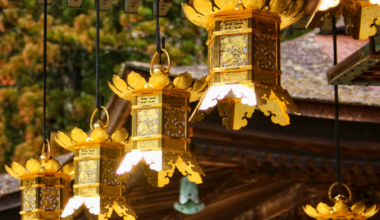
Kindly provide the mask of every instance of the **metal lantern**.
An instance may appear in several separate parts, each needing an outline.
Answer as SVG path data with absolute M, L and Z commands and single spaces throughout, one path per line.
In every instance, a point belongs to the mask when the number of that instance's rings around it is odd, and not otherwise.
M 71 218 L 79 213 L 75 211 L 84 206 L 89 210 L 85 213 L 91 218 L 97 218 L 101 220 L 110 218 L 114 211 L 125 220 L 136 220 L 136 215 L 130 206 L 126 201 L 123 193 L 125 186 L 117 180 L 116 170 L 124 153 L 125 145 L 124 141 L 128 138 L 128 132 L 124 129 L 119 130 L 111 136 L 106 132 L 109 122 L 105 125 L 99 122 L 92 126 L 93 119 L 97 110 L 97 108 L 92 115 L 91 124 L 91 131 L 89 136 L 80 129 L 76 128 L 72 130 L 70 137 L 59 131 L 56 140 L 58 144 L 67 149 L 74 152 L 75 174 L 74 197 L 70 199 L 61 216 L 65 218 Z M 101 107 L 105 110 L 107 117 L 107 121 L 109 121 L 108 113 L 104 107 Z
M 335 203 L 334 207 L 330 207 L 326 204 L 321 202 L 317 205 L 316 209 L 310 205 L 306 205 L 303 209 L 307 215 L 318 220 L 364 220 L 369 218 L 375 215 L 378 211 L 377 205 L 373 205 L 368 208 L 361 202 L 356 203 L 351 208 L 346 203 L 351 201 L 351 192 L 347 185 L 341 184 L 346 188 L 349 193 L 349 198 L 347 198 L 343 195 L 340 194 L 333 199 L 332 200 L 331 193 L 332 189 L 340 183 L 335 183 L 330 187 L 329 192 L 329 199 Z
M 127 83 L 122 80 L 118 76 L 114 76 L 113 81 L 114 85 L 109 83 L 110 87 L 116 94 L 122 98 L 132 102 L 132 138 L 133 152 L 127 153 L 117 172 L 119 175 L 134 172 L 132 168 L 141 161 L 145 161 L 145 165 L 149 165 L 151 171 L 145 173 L 149 176 L 148 182 L 157 187 L 162 187 L 169 183 L 169 179 L 173 174 L 176 166 L 183 175 L 188 175 L 189 180 L 198 184 L 203 182 L 200 175 L 204 174 L 195 157 L 188 151 L 190 142 L 188 121 L 190 108 L 189 106 L 190 96 L 190 92 L 186 90 L 197 90 L 193 88 L 203 87 L 198 83 L 192 87 L 192 76 L 187 72 L 178 76 L 171 84 L 168 74 L 170 67 L 170 59 L 165 49 L 163 51 L 167 54 L 169 62 L 169 66 L 167 70 L 161 66 L 153 71 L 153 62 L 157 52 L 152 60 L 151 69 L 151 76 L 148 83 L 139 73 L 131 72 L 128 76 Z
M 287 91 L 282 88 L 281 83 L 280 51 L 281 29 L 286 27 L 298 20 L 302 14 L 304 1 L 297 1 L 288 5 L 272 3 L 267 5 L 260 1 L 251 0 L 247 1 L 212 1 L 194 0 L 193 7 L 183 4 L 184 11 L 188 19 L 195 24 L 208 29 L 208 57 L 209 72 L 207 77 L 208 85 L 207 91 L 203 95 L 191 120 L 196 121 L 203 118 L 200 114 L 213 108 L 218 104 L 219 112 L 223 118 L 223 124 L 229 129 L 237 130 L 247 125 L 247 118 L 251 118 L 256 106 L 266 115 L 270 117 L 275 124 L 288 125 L 290 121 L 287 111 L 291 110 L 299 115 L 299 111 Z M 280 9 L 284 13 L 279 13 Z
M 70 191 L 71 193 L 70 185 L 71 177 L 73 177 L 74 168 L 72 164 L 68 164 L 61 168 L 61 166 L 58 161 L 50 157 L 50 145 L 47 141 L 48 149 L 48 153 L 41 156 L 39 161 L 32 159 L 28 160 L 25 167 L 16 162 L 13 162 L 11 168 L 6 165 L 5 166 L 6 171 L 13 177 L 22 181 L 21 187 L 20 187 L 22 198 L 22 207 L 20 213 L 22 220 L 38 220 L 36 219 L 57 220 L 62 218 L 60 216 L 64 206 L 70 197 Z
M 309 23 L 305 25 L 308 29 L 312 29 L 323 26 L 327 18 L 331 17 L 334 15 L 340 16 L 340 12 L 344 18 L 346 29 L 347 34 L 358 40 L 367 40 L 368 38 L 379 34 L 378 26 L 380 25 L 380 5 L 378 0 L 336 0 L 332 1 L 328 0 L 324 0 L 322 4 L 320 5 L 319 10 L 313 17 Z

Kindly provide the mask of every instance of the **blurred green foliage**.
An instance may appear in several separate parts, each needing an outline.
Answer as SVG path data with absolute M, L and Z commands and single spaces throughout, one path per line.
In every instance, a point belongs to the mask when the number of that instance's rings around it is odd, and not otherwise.
M 42 89 L 43 83 L 42 50 L 43 6 L 36 5 L 36 0 L 26 0 L 22 3 L 17 3 L 0 0 L 0 164 L 10 164 L 12 160 L 17 161 L 23 164 L 30 158 L 37 158 L 41 151 L 42 143 Z M 47 52 L 48 70 L 47 125 L 53 136 L 56 131 L 68 131 L 77 126 L 88 131 L 90 116 L 95 107 L 95 31 L 96 19 L 93 0 L 84 0 L 81 9 L 66 8 L 66 0 L 53 0 L 53 5 L 48 7 L 48 35 Z M 122 13 L 123 2 L 119 0 L 114 2 L 109 12 L 101 12 L 100 51 L 100 91 L 107 101 L 112 93 L 106 82 L 111 80 L 113 74 L 118 74 L 122 63 L 126 61 L 137 61 L 148 62 L 155 51 L 155 22 L 152 12 L 152 0 L 145 0 L 137 15 L 129 15 Z M 207 56 L 206 44 L 206 31 L 181 18 L 180 1 L 176 0 L 167 17 L 160 19 L 161 34 L 166 37 L 166 48 L 170 54 L 174 65 L 189 65 L 204 62 Z M 66 152 L 52 141 L 54 157 Z M 4 167 L 0 166 L 1 172 Z

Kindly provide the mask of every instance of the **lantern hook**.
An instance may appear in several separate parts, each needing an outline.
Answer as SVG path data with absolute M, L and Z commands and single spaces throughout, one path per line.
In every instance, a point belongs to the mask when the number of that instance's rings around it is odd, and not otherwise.
M 107 121 L 106 125 L 102 126 L 105 128 L 107 128 L 109 125 L 109 115 L 107 109 L 103 106 L 102 106 L 99 108 L 103 109 L 107 117 Z M 93 122 L 95 116 L 98 110 L 97 108 L 96 108 L 93 113 L 91 117 L 90 125 L 91 129 L 94 129 Z
M 160 64 L 160 71 L 161 71 L 167 75 L 170 75 L 168 74 L 171 68 L 171 61 L 170 57 L 168 53 L 165 49 L 162 48 L 161 51 L 162 51 L 166 54 L 168 61 L 168 67 L 167 69 L 163 68 Z M 153 70 L 154 61 L 156 57 L 158 54 L 158 52 L 156 52 L 153 56 L 152 61 L 151 59 L 150 71 L 151 76 L 154 73 Z
M 338 198 L 344 197 L 344 196 L 340 194 L 333 199 L 331 196 L 331 193 L 335 186 L 339 185 L 341 183 L 337 182 L 333 184 L 330 188 L 328 193 L 329 197 L 330 200 L 334 202 L 338 201 L 335 199 Z M 349 194 L 349 197 L 347 201 L 350 202 L 352 199 L 352 195 L 351 191 L 347 185 L 343 183 L 342 184 L 347 190 Z

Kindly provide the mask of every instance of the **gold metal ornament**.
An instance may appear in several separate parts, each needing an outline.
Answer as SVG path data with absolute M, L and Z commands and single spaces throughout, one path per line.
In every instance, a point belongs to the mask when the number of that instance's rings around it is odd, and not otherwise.
M 58 144 L 64 148 L 74 152 L 75 176 L 74 193 L 74 197 L 70 199 L 62 214 L 62 218 L 68 219 L 72 219 L 81 212 L 83 207 L 87 209 L 86 214 L 92 219 L 97 219 L 101 220 L 110 218 L 114 211 L 125 220 L 134 220 L 138 217 L 125 199 L 123 193 L 125 186 L 117 180 L 116 171 L 118 165 L 119 165 L 127 144 L 128 132 L 123 128 L 111 135 L 107 134 L 107 129 L 109 122 L 109 117 L 106 108 L 101 107 L 106 113 L 107 119 L 107 123 L 98 122 L 93 125 L 93 120 L 97 111 L 97 108 L 94 112 L 91 119 L 91 130 L 89 135 L 79 128 L 74 128 L 71 132 L 71 137 L 59 131 L 55 139 Z
M 322 26 L 328 17 L 332 18 L 331 17 L 336 14 L 342 12 L 346 26 L 346 30 L 347 34 L 358 40 L 366 40 L 370 37 L 374 36 L 379 33 L 378 27 L 380 24 L 380 6 L 377 1 L 359 0 L 337 0 L 333 1 L 327 0 L 323 0 L 327 3 L 321 5 L 318 11 L 307 25 L 307 29 L 313 29 Z
M 34 158 L 28 160 L 25 167 L 16 162 L 13 162 L 11 168 L 6 165 L 5 166 L 6 171 L 13 177 L 22 181 L 22 186 L 20 187 L 22 198 L 22 207 L 20 213 L 22 220 L 35 220 L 39 219 L 54 220 L 61 219 L 61 214 L 65 205 L 70 197 L 70 181 L 73 179 L 74 167 L 71 163 L 61 167 L 58 161 L 50 157 L 50 143 L 48 141 L 47 143 L 48 148 L 45 154 L 45 144 L 42 151 L 43 153 L 40 157 L 40 161 L 33 159 Z
M 376 214 L 379 210 L 376 205 L 372 205 L 372 206 L 368 208 L 361 202 L 356 203 L 351 208 L 346 204 L 351 201 L 352 198 L 350 189 L 344 184 L 342 184 L 347 190 L 349 193 L 349 198 L 347 198 L 343 195 L 339 194 L 333 199 L 331 196 L 331 190 L 340 183 L 334 183 L 329 190 L 329 199 L 335 203 L 334 207 L 330 207 L 326 204 L 321 202 L 317 205 L 316 209 L 310 205 L 306 205 L 303 209 L 307 215 L 318 220 L 364 220 L 370 218 Z
M 204 95 L 200 96 L 200 101 L 190 120 L 194 122 L 202 118 L 202 113 L 213 108 L 218 104 L 219 112 L 223 119 L 223 124 L 229 129 L 237 130 L 247 125 L 247 119 L 252 116 L 256 106 L 266 115 L 271 117 L 273 123 L 284 125 L 291 124 L 287 111 L 291 110 L 299 115 L 298 109 L 287 91 L 282 88 L 281 83 L 280 51 L 281 29 L 293 23 L 302 15 L 303 1 L 297 1 L 288 5 L 273 0 L 268 6 L 261 1 L 250 0 L 242 1 L 229 1 L 215 0 L 215 5 L 206 0 L 194 0 L 192 7 L 183 3 L 183 8 L 188 19 L 197 25 L 207 28 L 208 32 L 208 57 L 209 73 L 206 79 L 208 87 Z
M 189 103 L 191 94 L 196 93 L 201 93 L 205 87 L 206 81 L 203 79 L 193 84 L 192 77 L 188 72 L 184 73 L 175 78 L 172 83 L 169 78 L 170 64 L 170 58 L 166 50 L 162 49 L 168 57 L 169 64 L 167 70 L 160 65 L 157 69 L 153 69 L 154 58 L 156 57 L 157 53 L 153 57 L 151 65 L 151 76 L 148 82 L 138 73 L 132 72 L 128 75 L 126 82 L 117 76 L 113 76 L 113 84 L 109 83 L 110 88 L 120 97 L 132 102 L 132 138 L 133 152 L 127 153 L 123 161 L 117 171 L 118 175 L 128 175 L 135 172 L 139 165 L 143 165 L 145 173 L 148 177 L 148 182 L 156 187 L 162 187 L 169 183 L 169 179 L 173 174 L 176 167 L 184 175 L 188 175 L 189 180 L 198 184 L 202 183 L 201 175 L 205 175 L 204 174 L 195 157 L 188 151 L 190 142 L 188 121 L 190 108 Z

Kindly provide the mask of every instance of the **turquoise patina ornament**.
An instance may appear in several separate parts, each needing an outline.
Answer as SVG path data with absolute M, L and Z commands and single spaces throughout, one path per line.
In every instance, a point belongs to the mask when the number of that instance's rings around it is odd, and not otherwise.
M 175 209 L 180 212 L 187 215 L 191 215 L 195 214 L 204 210 L 205 206 L 203 203 L 199 204 L 198 188 L 197 184 L 194 183 L 189 181 L 187 177 L 182 177 L 180 184 L 180 191 L 179 202 L 174 203 L 174 209 Z

